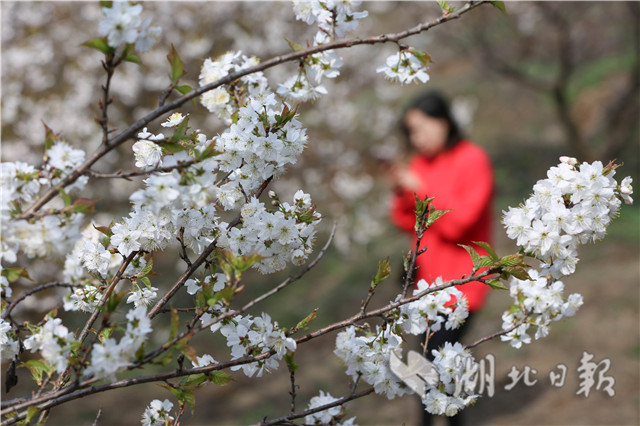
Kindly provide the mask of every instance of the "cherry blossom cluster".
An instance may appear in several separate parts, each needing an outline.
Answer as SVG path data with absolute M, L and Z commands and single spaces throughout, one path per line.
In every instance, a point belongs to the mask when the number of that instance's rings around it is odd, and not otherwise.
M 296 341 L 286 336 L 285 332 L 279 327 L 277 322 L 272 322 L 268 314 L 262 313 L 260 317 L 245 316 L 237 315 L 220 328 L 220 332 L 227 338 L 227 344 L 231 349 L 232 359 L 237 359 L 249 355 L 257 355 L 275 350 L 275 355 L 265 359 L 251 363 L 230 367 L 233 371 L 241 369 L 249 378 L 255 374 L 257 378 L 278 368 L 279 362 L 287 353 L 296 349 Z
M 385 329 L 378 328 L 377 332 L 362 336 L 358 336 L 353 325 L 337 335 L 335 352 L 347 365 L 346 373 L 355 379 L 359 377 L 374 386 L 376 393 L 384 394 L 390 399 L 413 391 L 400 382 L 388 367 L 391 351 L 401 349 L 402 337 L 396 333 L 405 332 L 416 335 L 440 330 L 443 323 L 446 329 L 458 328 L 468 316 L 468 303 L 461 291 L 452 286 L 447 288 L 429 293 L 417 300 L 401 306 L 397 312 L 395 321 Z M 444 347 L 433 351 L 435 358 L 433 364 L 438 379 L 435 384 L 427 383 L 426 392 L 423 401 L 426 410 L 433 414 L 453 415 L 466 406 L 474 402 L 478 395 L 473 394 L 473 389 L 461 380 L 470 374 L 476 364 L 471 354 L 458 343 L 454 346 L 448 343 Z M 442 278 L 438 278 L 430 285 L 424 280 L 420 280 L 413 294 L 417 295 L 432 287 L 442 286 Z M 402 299 L 400 294 L 395 301 Z
M 317 424 L 326 425 L 330 424 L 340 426 L 351 426 L 355 425 L 355 416 L 343 421 L 342 418 L 344 417 L 341 406 L 336 406 L 314 413 L 310 414 L 305 417 L 305 424 Z M 307 408 L 309 410 L 326 405 L 338 400 L 330 394 L 320 390 L 319 395 L 311 398 Z
M 258 97 L 268 88 L 268 81 L 262 72 L 256 72 L 239 79 L 228 85 L 220 86 L 201 95 L 201 103 L 211 112 L 215 114 L 227 124 L 231 124 L 231 117 L 238 108 L 246 103 L 248 99 Z M 199 85 L 203 86 L 217 81 L 231 73 L 256 65 L 260 62 L 255 56 L 247 57 L 240 51 L 235 52 L 230 51 L 214 59 L 208 58 L 203 63 L 199 77 Z
M 0 163 L 0 185 L 2 189 L 2 196 L 0 202 L 0 260 L 10 263 L 16 262 L 18 252 L 23 251 L 29 258 L 51 256 L 59 256 L 67 253 L 73 243 L 78 237 L 78 228 L 85 216 L 72 206 L 67 206 L 63 214 L 44 216 L 32 221 L 24 220 L 12 220 L 12 216 L 19 214 L 24 207 L 35 201 L 40 194 L 58 183 L 72 170 L 84 161 L 85 155 L 84 151 L 72 148 L 65 142 L 57 140 L 45 153 L 45 161 L 43 167 L 37 168 L 22 162 Z M 84 189 L 88 178 L 84 176 L 65 189 L 67 194 Z
M 39 352 L 46 361 L 53 365 L 58 373 L 62 373 L 66 368 L 68 364 L 67 358 L 70 354 L 71 344 L 74 340 L 74 337 L 62 323 L 62 319 L 49 317 L 43 327 L 32 327 L 32 335 L 24 341 L 24 347 L 32 352 Z
M 432 292 L 413 302 L 401 306 L 398 322 L 404 331 L 410 334 L 419 335 L 429 330 L 433 332 L 439 331 L 444 323 L 446 330 L 454 329 L 462 325 L 468 316 L 468 303 L 463 293 L 454 286 Z M 438 277 L 431 285 L 424 280 L 419 280 L 413 292 L 413 296 L 419 294 L 432 287 L 437 287 L 443 284 L 442 278 Z M 399 294 L 396 301 L 402 299 Z
M 354 381 L 360 378 L 374 387 L 376 393 L 385 395 L 389 399 L 413 392 L 394 375 L 388 367 L 390 354 L 394 350 L 399 349 L 403 339 L 394 331 L 394 327 L 377 327 L 375 333 L 368 333 L 364 335 L 357 335 L 355 326 L 351 326 L 338 334 L 336 338 L 336 346 L 334 353 L 346 363 L 347 367 L 346 374 L 352 377 Z
M 154 399 L 145 410 L 140 423 L 144 426 L 165 426 L 172 425 L 174 418 L 170 415 L 173 404 L 167 399 L 162 401 Z
M 452 416 L 474 402 L 480 396 L 474 393 L 475 383 L 471 378 L 478 370 L 478 366 L 469 350 L 464 348 L 459 342 L 451 343 L 446 341 L 444 346 L 437 350 L 433 350 L 433 366 L 438 377 L 438 382 L 427 384 L 426 393 L 422 400 L 425 410 L 432 414 Z
M 361 1 L 337 1 L 333 0 L 323 1 L 314 0 L 310 1 L 300 1 L 294 0 L 294 9 L 297 19 L 305 22 L 310 25 L 318 22 L 318 30 L 314 38 L 313 46 L 319 46 L 329 43 L 336 37 L 342 38 L 349 32 L 353 31 L 358 25 L 358 20 L 368 16 L 368 11 L 352 12 L 351 7 L 360 5 Z M 297 73 L 279 85 L 277 93 L 284 98 L 292 102 L 303 102 L 316 99 L 320 96 L 328 93 L 327 89 L 322 85 L 323 78 L 336 78 L 339 74 L 344 60 L 333 50 L 328 50 L 305 57 L 299 68 Z M 291 45 L 294 49 L 298 46 Z
M 131 310 L 126 314 L 127 324 L 125 332 L 119 342 L 110 337 L 105 339 L 100 343 L 94 344 L 91 353 L 91 363 L 84 371 L 85 376 L 93 376 L 99 378 L 109 378 L 114 380 L 117 373 L 126 369 L 134 358 L 137 350 L 145 341 L 147 337 L 152 331 L 150 319 L 146 315 L 146 309 L 143 305 Z
M 604 167 L 600 161 L 578 165 L 575 159 L 563 156 L 559 165 L 550 168 L 547 174 L 548 178 L 537 182 L 533 187 L 534 193 L 519 207 L 511 207 L 504 213 L 503 222 L 507 230 L 507 235 L 528 253 L 543 261 L 542 274 L 550 273 L 556 279 L 572 274 L 578 261 L 577 248 L 581 244 L 598 241 L 605 236 L 607 227 L 618 212 L 622 200 L 631 204 L 631 177 L 625 178 L 620 186 L 613 177 L 615 173 L 615 167 L 611 166 Z
M 511 330 L 500 338 L 515 347 L 532 342 L 527 332 L 531 326 L 536 326 L 535 339 L 542 338 L 548 334 L 551 321 L 573 315 L 583 302 L 580 294 L 571 294 L 567 299 L 563 297 L 564 284 L 558 279 L 573 273 L 578 262 L 577 249 L 579 245 L 600 240 L 605 236 L 607 227 L 617 214 L 622 202 L 632 204 L 632 195 L 631 177 L 625 177 L 619 186 L 614 178 L 616 165 L 603 166 L 600 161 L 579 164 L 575 158 L 561 157 L 561 162 L 547 172 L 547 179 L 538 181 L 533 187 L 534 193 L 519 207 L 510 207 L 504 214 L 503 220 L 508 236 L 516 241 L 523 251 L 541 261 L 540 270 L 528 270 L 529 279 L 512 278 L 510 291 L 515 303 L 503 315 L 503 330 Z
M 271 177 L 280 175 L 288 164 L 293 164 L 304 149 L 307 141 L 306 131 L 288 106 L 278 107 L 275 95 L 266 89 L 261 95 L 250 99 L 245 106 L 239 108 L 236 121 L 216 139 L 216 149 L 222 153 L 216 156 L 221 171 L 228 174 L 227 181 L 219 187 L 217 193 L 218 201 L 224 209 L 228 210 L 240 207 L 245 200 L 245 195 L 257 189 L 263 182 Z
M 100 283 L 93 274 L 103 277 L 112 276 L 124 261 L 124 256 L 115 250 L 108 250 L 109 238 L 96 229 L 96 225 L 92 223 L 84 229 L 81 238 L 77 240 L 73 248 L 66 257 L 63 275 L 65 280 L 78 285 L 73 291 L 65 296 L 63 308 L 67 311 L 80 311 L 89 312 L 94 310 L 102 297 L 102 291 L 98 288 Z M 134 303 L 136 307 L 147 303 L 156 296 L 157 287 L 141 288 L 135 283 L 134 288 L 127 299 L 127 303 Z M 136 256 L 125 270 L 125 274 L 133 275 L 141 271 L 148 264 L 143 256 Z
M 518 348 L 531 342 L 531 338 L 527 333 L 531 326 L 536 326 L 535 340 L 548 336 L 551 321 L 556 321 L 562 318 L 573 316 L 577 310 L 583 303 L 583 297 L 579 294 L 572 294 L 565 299 L 563 295 L 564 285 L 562 281 L 549 281 L 546 276 L 542 275 L 539 271 L 532 269 L 527 272 L 532 280 L 521 280 L 514 278 L 510 284 L 510 295 L 519 303 L 507 311 L 502 316 L 504 331 L 516 327 L 507 334 L 501 336 L 501 340 L 509 342 L 511 346 Z
M 293 205 L 274 199 L 278 206 L 277 211 L 268 211 L 263 203 L 255 198 L 250 199 L 241 209 L 242 227 L 234 227 L 220 237 L 219 243 L 220 247 L 227 248 L 236 256 L 244 256 L 256 254 L 265 258 L 256 264 L 257 269 L 264 274 L 282 270 L 289 261 L 300 265 L 311 253 L 316 230 L 316 224 L 321 216 L 315 210 L 309 195 L 299 190 L 293 196 Z
M 135 44 L 135 49 L 140 52 L 149 51 L 161 33 L 161 27 L 150 27 L 151 21 L 151 17 L 144 20 L 139 16 L 142 12 L 142 5 L 138 4 L 131 4 L 129 1 L 115 0 L 111 7 L 103 7 L 104 18 L 100 23 L 98 27 L 98 31 L 101 35 L 106 36 L 108 45 L 113 48 L 117 48 L 123 44 Z
M 13 331 L 10 323 L 0 318 L 0 344 L 1 358 L 3 361 L 13 359 L 18 352 L 18 342 L 15 337 L 15 333 Z
M 297 20 L 301 20 L 310 25 L 317 23 L 318 25 L 319 33 L 330 38 L 336 37 L 341 38 L 358 27 L 359 20 L 368 16 L 368 11 L 355 12 L 350 8 L 360 6 L 361 0 L 293 0 L 293 7 Z
M 383 73 L 385 78 L 403 84 L 416 82 L 424 83 L 428 82 L 430 77 L 427 72 L 427 65 L 430 61 L 428 55 L 413 48 L 401 48 L 397 53 L 389 56 L 386 60 L 384 65 L 379 66 L 376 70 L 377 73 Z

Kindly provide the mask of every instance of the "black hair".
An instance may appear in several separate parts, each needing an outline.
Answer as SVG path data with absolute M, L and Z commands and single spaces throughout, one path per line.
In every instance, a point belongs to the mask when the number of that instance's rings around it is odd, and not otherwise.
M 457 143 L 461 141 L 464 137 L 456 121 L 451 112 L 448 101 L 439 91 L 429 91 L 413 100 L 404 111 L 401 124 L 403 131 L 408 140 L 409 134 L 404 119 L 408 111 L 413 110 L 418 110 L 431 117 L 446 120 L 449 126 L 449 132 L 447 137 L 446 146 L 447 149 L 454 147 Z

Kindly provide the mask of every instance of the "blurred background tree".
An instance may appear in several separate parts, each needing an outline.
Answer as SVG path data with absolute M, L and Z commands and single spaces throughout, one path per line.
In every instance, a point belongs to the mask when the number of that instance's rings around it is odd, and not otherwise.
M 507 2 L 508 17 L 487 6 L 406 42 L 432 55 L 431 80 L 426 86 L 396 86 L 374 72 L 396 46 L 365 47 L 343 50 L 345 64 L 341 77 L 326 84 L 331 96 L 300 106 L 301 120 L 308 128 L 310 143 L 303 160 L 273 185 L 283 198 L 290 198 L 296 188 L 306 188 L 324 216 L 327 230 L 335 219 L 339 228 L 332 250 L 304 281 L 273 298 L 266 310 L 285 327 L 319 307 L 316 327 L 344 317 L 360 304 L 378 260 L 391 255 L 394 274 L 400 275 L 400 256 L 409 242 L 391 226 L 387 216 L 389 187 L 378 160 L 402 158 L 405 143 L 398 127 L 403 108 L 419 91 L 437 88 L 448 94 L 467 135 L 490 152 L 496 169 L 496 232 L 499 252 L 514 250 L 498 223 L 501 209 L 525 199 L 531 187 L 561 155 L 575 155 L 582 161 L 618 159 L 625 163 L 624 174 L 640 181 L 639 128 L 640 6 L 633 2 Z M 577 273 L 568 284 L 585 295 L 585 307 L 576 317 L 553 330 L 550 337 L 517 353 L 496 341 L 481 350 L 497 355 L 496 381 L 504 380 L 512 364 L 528 364 L 540 371 L 540 381 L 558 363 L 577 364 L 583 349 L 612 360 L 612 373 L 617 379 L 615 403 L 597 394 L 587 399 L 575 396 L 575 380 L 562 389 L 521 386 L 495 400 L 482 401 L 471 411 L 478 423 L 640 423 L 638 411 L 640 336 L 637 294 L 640 214 L 637 207 L 623 207 L 622 219 L 611 227 L 611 237 L 599 246 L 585 247 Z M 52 2 L 1 2 L 2 19 L 2 161 L 40 162 L 44 137 L 43 121 L 73 144 L 90 152 L 101 140 L 97 103 L 103 78 L 98 53 L 79 46 L 94 34 L 101 12 L 98 3 Z M 159 44 L 142 56 L 143 66 L 125 65 L 114 78 L 112 118 L 120 129 L 153 108 L 169 82 L 166 56 L 173 42 L 188 70 L 184 81 L 195 87 L 202 60 L 234 49 L 265 59 L 288 50 L 287 39 L 303 44 L 312 37 L 312 30 L 295 19 L 289 2 L 151 2 L 144 9 L 164 31 Z M 255 422 L 265 415 L 278 416 L 288 409 L 288 375 L 283 370 L 257 383 L 238 377 L 234 388 L 208 388 L 198 396 L 197 418 L 185 418 L 186 422 L 226 424 Z M 103 414 L 104 423 L 137 423 L 148 399 L 168 396 L 160 387 L 148 387 L 148 393 L 129 388 L 127 396 L 104 394 L 53 411 L 50 424 L 87 423 L 99 408 L 117 404 L 125 409 Z M 343 393 L 344 369 L 331 351 L 334 335 L 301 350 L 296 360 L 307 374 L 300 381 L 300 400 L 307 400 L 321 388 Z M 360 7 L 371 12 L 356 31 L 360 36 L 396 31 L 440 15 L 436 2 L 369 2 Z M 386 403 L 376 397 L 352 403 L 359 423 L 410 423 L 418 418 L 418 403 L 410 398 Z M 97 210 L 126 215 L 128 196 L 141 181 L 104 180 L 96 182 L 87 196 L 95 199 L 109 193 L 109 205 L 98 204 Z M 496 331 L 505 300 L 497 293 L 474 327 L 472 338 Z M 200 106 L 189 104 L 185 110 L 208 135 L 222 130 L 223 124 Z M 132 170 L 134 161 L 128 145 L 109 155 L 98 171 Z M 267 73 L 275 87 L 295 71 L 294 63 Z M 26 307 L 35 311 L 53 308 L 59 299 L 47 296 Z M 398 292 L 395 283 L 389 282 L 375 298 L 382 304 Z M 175 276 L 175 257 L 164 255 L 166 276 Z M 42 264 L 40 276 L 56 276 L 60 265 Z M 264 277 L 256 276 L 245 297 L 260 291 Z M 213 355 L 226 356 L 223 342 L 213 342 L 221 347 Z M 93 218 L 99 223 L 110 220 L 106 215 Z M 200 338 L 202 348 L 213 343 Z

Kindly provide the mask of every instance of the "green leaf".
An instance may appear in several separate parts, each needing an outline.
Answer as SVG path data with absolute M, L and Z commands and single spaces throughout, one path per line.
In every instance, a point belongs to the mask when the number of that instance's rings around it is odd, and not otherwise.
M 71 207 L 71 211 L 75 213 L 89 214 L 94 212 L 97 200 L 92 200 L 84 198 L 80 198 L 75 201 L 74 202 Z
M 144 268 L 142 268 L 138 274 L 138 276 L 146 276 L 150 274 L 152 270 L 153 264 L 153 260 L 151 259 Z
M 169 385 L 163 384 L 161 386 L 170 391 L 178 400 L 181 406 L 184 406 L 185 403 L 188 404 L 192 411 L 192 413 L 195 407 L 195 402 L 194 389 L 186 387 L 179 387 L 175 388 Z
M 409 48 L 409 50 L 413 56 L 417 58 L 421 63 L 424 67 L 425 66 L 432 62 L 432 60 L 429 54 L 423 51 L 418 50 L 414 48 Z
M 445 14 L 448 14 L 453 12 L 454 10 L 455 12 L 455 7 L 449 6 L 448 2 L 445 0 L 437 0 L 437 2 L 440 7 Z
M 154 360 L 154 363 L 159 364 L 163 366 L 165 366 L 171 363 L 173 359 L 173 346 L 172 348 L 166 351 L 160 358 L 156 358 L 156 360 Z
M 432 209 L 429 215 L 428 219 L 426 223 L 426 227 L 430 226 L 437 220 L 445 214 L 451 211 L 452 210 L 442 210 Z
M 236 256 L 231 252 L 227 250 L 223 250 L 224 257 L 226 262 L 231 265 L 234 270 L 241 273 L 247 271 L 251 266 L 266 258 L 257 254 L 246 256 Z
M 183 386 L 192 388 L 196 388 L 205 382 L 209 381 L 209 380 L 205 373 L 196 374 L 190 375 L 184 378 L 180 382 L 180 386 Z
M 477 266 L 477 268 L 490 267 L 494 265 L 495 265 L 496 261 L 495 261 L 488 256 L 482 256 Z
M 493 6 L 497 8 L 506 16 L 507 14 L 504 2 L 502 1 L 490 1 L 489 3 L 493 5 Z
M 303 50 L 303 46 L 299 44 L 294 42 L 287 39 L 285 39 L 287 42 L 289 46 L 294 52 L 298 51 Z
M 307 328 L 309 323 L 315 319 L 317 315 L 318 308 L 315 308 L 309 315 L 299 322 L 298 323 L 295 328 L 297 330 L 301 329 L 305 329 Z
M 507 287 L 503 284 L 501 280 L 497 279 L 490 279 L 492 280 L 488 280 L 482 281 L 486 284 L 489 285 L 492 289 L 503 290 L 508 290 L 508 287 Z
M 109 238 L 110 238 L 113 236 L 112 227 L 114 226 L 114 222 L 112 221 L 110 225 L 106 227 L 104 226 L 95 226 L 94 224 L 94 228 L 105 235 Z
M 487 251 L 487 252 L 494 261 L 498 261 L 498 257 L 496 254 L 494 250 L 489 243 L 481 241 L 473 241 L 473 243 L 481 247 Z
M 113 4 L 113 1 L 109 0 L 101 0 L 100 2 L 100 6 L 103 8 L 111 8 Z
M 468 245 L 459 244 L 459 246 L 463 247 L 469 254 L 471 257 L 474 269 L 476 269 L 480 266 L 477 265 L 481 262 L 481 258 L 480 256 L 474 248 Z
M 124 61 L 134 63 L 140 65 L 142 65 L 142 63 L 138 56 L 134 54 L 130 54 L 123 58 Z
M 144 349 L 145 343 L 143 342 L 136 351 L 135 354 L 136 360 L 139 361 L 143 361 L 145 355 L 145 351 Z
M 428 207 L 432 199 L 423 200 L 417 196 L 418 195 L 414 193 L 415 203 L 416 208 L 415 211 L 416 219 L 421 218 L 427 213 L 428 209 Z
M 376 274 L 371 283 L 371 290 L 376 289 L 377 285 L 388 278 L 391 272 L 391 268 L 389 258 L 386 259 L 379 262 L 378 267 Z
M 115 312 L 119 304 L 124 297 L 124 296 L 128 294 L 129 293 L 125 291 L 119 293 L 113 292 L 109 298 L 105 306 L 106 311 L 109 312 Z
M 35 406 L 29 406 L 27 410 L 26 424 L 30 424 L 33 417 L 37 415 L 41 410 Z
M 174 133 L 169 140 L 169 143 L 176 143 L 184 139 L 188 128 L 188 124 L 189 118 L 187 115 L 183 120 L 176 128 Z M 180 150 L 184 150 L 184 146 L 180 145 Z M 166 142 L 161 146 L 165 149 Z
M 138 280 L 143 283 L 143 285 L 149 289 L 151 288 L 151 284 L 150 279 L 146 276 L 142 276 L 144 277 L 138 277 Z
M 213 383 L 217 385 L 223 386 L 227 384 L 233 380 L 233 379 L 228 373 L 221 371 L 213 371 L 209 373 L 209 380 Z
M 114 54 L 115 49 L 111 47 L 107 44 L 106 38 L 94 38 L 81 44 L 83 46 L 98 50 L 106 55 Z
M 28 280 L 32 281 L 26 269 L 21 267 L 10 267 L 2 269 L 1 275 L 5 277 L 10 284 L 16 281 L 20 278 L 24 278 Z
M 105 340 L 111 337 L 111 336 L 113 332 L 113 328 L 109 327 L 104 329 L 99 333 L 98 338 L 100 342 L 104 343 Z
M 221 154 L 221 152 L 215 149 L 216 145 L 216 141 L 212 140 L 210 144 L 201 152 L 200 152 L 196 158 L 196 162 L 200 162 L 217 155 Z
M 511 267 L 518 266 L 522 266 L 523 260 L 523 256 L 518 254 L 511 254 L 513 255 L 508 255 L 501 258 L 499 263 L 503 266 Z
M 53 146 L 58 135 L 55 134 L 52 129 L 50 129 L 43 121 L 43 124 L 45 128 L 45 141 L 44 146 L 45 154 L 46 156 L 46 151 L 47 151 Z
M 50 375 L 55 369 L 51 364 L 45 361 L 41 360 L 30 360 L 20 365 L 22 367 L 26 367 L 30 371 L 33 378 L 39 386 L 42 384 L 44 372 Z
M 194 89 L 189 85 L 184 84 L 186 85 L 181 85 L 176 87 L 175 89 L 180 93 L 183 94 L 183 95 L 188 93 Z
M 57 188 L 57 190 L 60 194 L 64 201 L 65 207 L 67 207 L 71 205 L 71 197 L 65 192 L 63 188 Z
M 290 371 L 296 371 L 300 366 L 296 364 L 295 363 L 295 352 L 289 352 L 283 357 L 286 363 L 289 370 Z
M 164 154 L 174 154 L 185 150 L 185 147 L 182 145 L 174 142 L 168 141 L 170 142 L 163 142 L 161 145 Z
M 184 65 L 178 54 L 177 50 L 176 50 L 174 45 L 172 43 L 171 48 L 171 52 L 167 55 L 167 59 L 169 62 L 171 67 L 171 71 L 170 78 L 172 83 L 176 83 L 180 78 L 186 74 L 186 72 L 184 69 Z
M 228 302 L 232 300 L 234 293 L 234 289 L 230 287 L 227 287 L 215 293 L 212 297 L 207 300 L 207 306 L 214 307 L 220 300 L 224 300 Z
M 179 326 L 179 316 L 178 312 L 175 308 L 171 308 L 171 318 L 170 335 L 169 340 L 172 340 L 177 335 Z
M 194 348 L 188 345 L 188 343 L 192 336 L 188 335 L 183 338 L 176 343 L 176 348 L 182 353 L 191 361 L 194 363 L 197 362 L 197 353 Z
M 531 280 L 531 278 L 525 269 L 520 267 L 508 267 L 504 269 L 504 273 L 508 275 L 510 275 L 520 280 L 526 281 L 527 280 Z

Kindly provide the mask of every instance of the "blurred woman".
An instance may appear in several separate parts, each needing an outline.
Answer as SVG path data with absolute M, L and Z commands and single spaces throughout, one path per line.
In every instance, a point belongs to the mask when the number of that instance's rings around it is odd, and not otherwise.
M 445 282 L 469 275 L 473 269 L 470 256 L 460 244 L 473 245 L 473 241 L 491 242 L 493 183 L 493 171 L 489 157 L 483 149 L 463 137 L 444 97 L 436 92 L 429 92 L 414 101 L 403 114 L 402 124 L 412 152 L 412 156 L 407 166 L 391 166 L 390 173 L 394 189 L 391 207 L 391 218 L 395 225 L 413 235 L 412 250 L 415 246 L 415 195 L 421 198 L 434 197 L 433 206 L 441 210 L 451 210 L 435 222 L 424 234 L 420 245 L 429 249 L 417 258 L 415 282 L 423 279 L 432 284 L 438 276 Z M 469 304 L 470 315 L 463 327 L 453 330 L 443 328 L 428 338 L 427 357 L 433 359 L 431 351 L 440 347 L 446 342 L 458 342 L 467 327 L 472 314 L 482 308 L 490 287 L 480 282 L 472 282 L 458 287 L 464 294 Z M 460 415 L 449 418 L 450 424 L 460 424 Z M 431 417 L 425 412 L 423 424 L 431 424 Z M 480 254 L 487 254 L 480 247 L 474 246 Z

